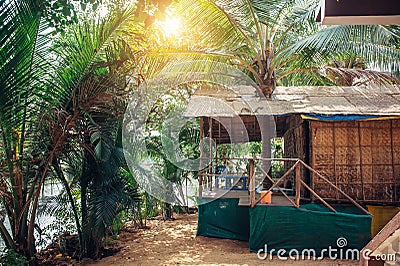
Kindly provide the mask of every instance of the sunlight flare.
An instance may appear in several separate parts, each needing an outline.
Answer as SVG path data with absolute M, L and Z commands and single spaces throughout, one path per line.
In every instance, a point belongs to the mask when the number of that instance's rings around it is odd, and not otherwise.
M 169 17 L 167 16 L 165 20 L 165 21 L 160 22 L 162 29 L 162 30 L 166 36 L 166 37 L 170 37 L 177 36 L 179 33 L 181 29 L 181 19 L 177 17 Z

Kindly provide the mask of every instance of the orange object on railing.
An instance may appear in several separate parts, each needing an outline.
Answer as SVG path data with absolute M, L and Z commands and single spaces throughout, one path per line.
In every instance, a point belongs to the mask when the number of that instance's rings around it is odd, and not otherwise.
M 267 204 L 271 204 L 272 200 L 272 192 L 270 191 L 262 191 L 260 192 L 261 196 L 261 203 Z

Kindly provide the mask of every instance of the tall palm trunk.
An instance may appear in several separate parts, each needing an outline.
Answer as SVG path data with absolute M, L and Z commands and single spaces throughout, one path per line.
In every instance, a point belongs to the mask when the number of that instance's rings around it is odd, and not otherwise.
M 271 63 L 274 57 L 273 45 L 272 44 L 268 39 L 266 42 L 266 47 L 267 47 L 266 51 L 264 51 L 262 60 L 261 61 L 262 66 L 259 67 L 260 77 L 262 81 L 262 84 L 260 84 L 260 88 L 266 98 L 271 98 L 272 94 L 276 87 L 276 83 L 275 70 L 272 68 Z
M 264 53 L 264 58 L 261 59 L 262 66 L 258 68 L 260 69 L 260 77 L 263 82 L 260 86 L 260 89 L 265 97 L 270 100 L 272 94 L 276 87 L 275 70 L 271 66 L 271 62 L 274 55 L 272 46 L 271 42 L 267 39 L 266 44 L 267 49 Z M 275 134 L 275 126 L 274 117 L 271 115 L 267 115 L 263 116 L 259 116 L 257 117 L 260 128 L 262 139 L 262 145 L 261 158 L 271 158 L 271 141 Z M 267 161 L 263 160 L 261 168 L 267 173 L 268 173 L 271 166 L 271 161 Z M 263 182 L 263 186 L 267 188 L 273 185 L 267 178 Z

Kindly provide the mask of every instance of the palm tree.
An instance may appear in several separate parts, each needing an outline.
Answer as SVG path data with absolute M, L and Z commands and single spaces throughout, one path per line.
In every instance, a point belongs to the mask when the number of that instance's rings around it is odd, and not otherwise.
M 24 1 L 1 1 L 0 8 L 1 27 L 0 34 L 0 132 L 1 136 L 0 153 L 3 155 L 0 160 L 1 186 L 1 203 L 10 224 L 10 231 L 4 226 L 4 216 L 0 222 L 0 231 L 7 248 L 12 249 L 30 258 L 35 251 L 35 243 L 33 234 L 39 195 L 57 147 L 42 147 L 41 142 L 43 131 L 39 127 L 40 120 L 37 115 L 51 105 L 49 99 L 39 99 L 40 95 L 44 95 L 50 92 L 42 89 L 41 85 L 46 78 L 47 74 L 45 70 L 48 66 L 46 59 L 47 37 L 45 33 L 52 21 L 45 17 L 44 12 L 46 1 L 38 1 L 26 0 Z
M 126 81 L 124 67 L 132 54 L 121 33 L 128 33 L 134 19 L 134 8 L 127 7 L 114 10 L 108 18 L 86 20 L 68 27 L 60 38 L 51 38 L 44 34 L 52 29 L 48 25 L 57 23 L 46 21 L 44 14 L 48 14 L 48 2 L 27 0 L 25 1 L 3 1 L 0 5 L 0 16 L 2 20 L 2 27 L 0 31 L 0 117 L 0 133 L 2 137 L 0 144 L 1 199 L 3 208 L 11 226 L 9 231 L 4 224 L 4 219 L 0 219 L 0 233 L 6 244 L 7 248 L 15 250 L 30 259 L 35 252 L 34 229 L 41 189 L 48 178 L 55 177 L 62 182 L 73 210 L 82 250 L 87 255 L 96 257 L 99 252 L 106 228 L 112 223 L 117 211 L 116 207 L 120 200 L 120 193 L 123 189 L 119 168 L 124 163 L 119 135 L 121 119 L 125 104 L 121 97 Z M 80 218 L 72 196 L 70 175 L 65 170 L 68 163 L 82 164 L 76 168 L 81 192 L 81 216 Z
M 47 85 L 58 91 L 54 112 L 49 115 L 46 121 L 51 143 L 62 143 L 56 158 L 51 162 L 55 172 L 64 185 L 73 209 L 76 209 L 67 180 L 63 171 L 62 165 L 78 161 L 80 165 L 77 179 L 79 183 L 80 195 L 81 217 L 74 211 L 83 256 L 98 257 L 100 253 L 107 227 L 111 225 L 118 211 L 118 205 L 122 198 L 124 186 L 121 175 L 120 167 L 125 165 L 121 144 L 120 136 L 122 117 L 125 106 L 124 97 L 126 84 L 126 76 L 129 71 L 125 68 L 132 56 L 133 52 L 123 39 L 122 31 L 126 33 L 133 22 L 135 9 L 130 7 L 120 8 L 111 11 L 108 17 L 91 20 L 85 20 L 69 28 L 64 36 L 54 42 L 52 49 L 53 54 L 56 58 L 57 64 L 52 76 L 52 83 Z
M 251 0 L 228 1 L 198 0 L 180 1 L 175 7 L 175 14 L 183 18 L 188 29 L 192 32 L 190 37 L 198 39 L 183 47 L 175 46 L 171 49 L 161 49 L 152 52 L 153 55 L 160 54 L 194 59 L 207 58 L 208 60 L 229 62 L 243 69 L 258 85 L 266 97 L 270 97 L 276 84 L 289 85 L 297 85 L 332 84 L 326 77 L 323 70 L 335 61 L 347 58 L 351 55 L 355 55 L 363 60 L 368 67 L 380 71 L 389 72 L 399 79 L 399 26 L 370 25 L 366 26 L 349 26 L 345 25 L 325 27 L 318 24 L 314 20 L 319 1 L 271 0 L 267 1 Z M 186 65 L 180 62 L 181 70 L 190 71 L 194 63 L 188 60 Z M 358 74 L 371 77 L 370 81 L 375 81 L 374 75 L 370 75 L 374 71 L 365 71 L 359 69 Z M 392 83 L 394 79 L 386 79 L 384 75 L 380 75 L 381 81 Z M 213 67 L 209 63 L 208 68 Z

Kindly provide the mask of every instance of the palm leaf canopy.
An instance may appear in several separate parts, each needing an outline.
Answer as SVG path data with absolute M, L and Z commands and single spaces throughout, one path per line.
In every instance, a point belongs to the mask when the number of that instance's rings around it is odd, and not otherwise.
M 318 1 L 272 0 L 266 1 L 254 0 L 220 1 L 206 0 L 188 0 L 179 2 L 174 8 L 174 14 L 182 17 L 185 22 L 186 31 L 191 31 L 189 40 L 185 46 L 167 47 L 152 50 L 149 55 L 155 57 L 179 58 L 180 60 L 167 63 L 167 67 L 180 65 L 178 72 L 188 72 L 198 66 L 199 60 L 224 62 L 238 66 L 259 84 L 263 85 L 268 79 L 272 79 L 283 85 L 311 85 L 334 84 L 326 75 L 325 67 L 331 66 L 334 61 L 352 55 L 356 55 L 364 60 L 369 72 L 362 69 L 356 69 L 358 75 L 376 82 L 377 77 L 386 82 L 391 83 L 395 80 L 384 75 L 379 75 L 374 72 L 387 72 L 391 76 L 399 77 L 399 26 L 369 25 L 365 26 L 323 26 L 315 22 L 315 16 L 318 9 Z M 207 64 L 207 68 L 212 68 L 212 64 Z

